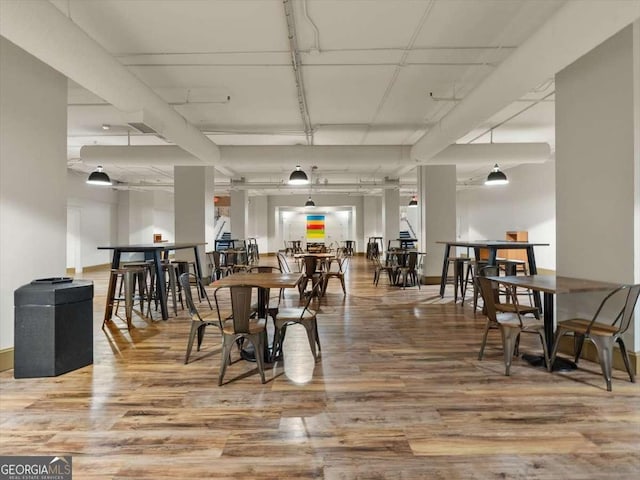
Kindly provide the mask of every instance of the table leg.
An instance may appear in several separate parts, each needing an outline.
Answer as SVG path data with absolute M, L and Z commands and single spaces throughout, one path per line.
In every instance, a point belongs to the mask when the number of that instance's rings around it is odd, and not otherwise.
M 447 277 L 448 261 L 451 245 L 447 243 L 445 246 L 444 253 L 443 265 L 441 278 L 440 289 L 440 297 L 443 298 L 444 296 L 445 289 Z
M 553 347 L 554 339 L 554 294 L 552 293 L 544 292 L 543 296 L 544 300 L 544 330 L 546 339 L 547 349 L 550 355 Z M 552 368 L 553 371 L 560 371 L 573 370 L 577 368 L 576 364 L 573 362 L 557 356 Z M 546 364 L 543 357 L 538 355 L 523 354 L 522 358 L 533 366 L 543 367 L 546 368 Z
M 161 254 L 160 250 L 154 250 L 154 262 L 156 277 L 156 294 L 160 302 L 162 318 L 163 320 L 167 320 L 168 318 L 167 295 L 165 278 L 162 269 L 162 265 Z
M 497 247 L 489 247 L 488 267 L 489 266 L 494 266 L 496 265 L 497 251 Z
M 537 275 L 537 268 L 535 259 L 534 248 L 531 246 L 527 248 L 527 256 L 529 267 L 529 275 Z M 534 291 L 533 293 L 535 306 L 540 310 L 542 306 L 539 291 Z M 553 334 L 553 301 L 551 301 L 552 329 Z M 546 315 L 546 304 L 547 300 L 545 297 L 545 317 Z M 553 343 L 553 341 L 550 342 Z
M 258 288 L 257 311 L 258 318 L 266 318 L 267 312 L 267 304 L 268 302 L 270 289 L 260 287 Z M 256 361 L 256 357 L 254 345 L 249 343 L 242 346 L 240 353 L 241 358 L 247 361 L 254 362 Z M 272 363 L 271 347 L 269 347 L 267 330 L 265 328 L 264 335 L 264 363 Z
M 113 303 L 115 295 L 116 286 L 117 280 L 116 276 L 110 274 L 108 287 L 104 319 L 103 324 L 111 319 L 113 311 Z M 118 249 L 114 249 L 112 261 L 111 269 L 115 269 L 119 268 L 120 259 L 121 253 Z

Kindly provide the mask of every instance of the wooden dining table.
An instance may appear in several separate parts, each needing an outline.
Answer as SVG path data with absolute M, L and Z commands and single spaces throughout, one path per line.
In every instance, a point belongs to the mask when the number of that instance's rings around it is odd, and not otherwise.
M 553 346 L 555 329 L 554 295 L 558 294 L 579 293 L 598 291 L 610 291 L 620 286 L 620 284 L 569 277 L 550 275 L 536 275 L 492 276 L 487 278 L 491 280 L 504 285 L 528 289 L 543 293 L 543 312 L 544 326 L 547 348 L 550 355 Z M 575 363 L 558 357 L 553 366 L 554 370 L 576 369 Z M 523 355 L 524 359 L 534 365 L 544 365 L 544 359 L 539 356 Z
M 260 272 L 252 273 L 244 272 L 240 272 L 221 278 L 209 285 L 214 288 L 244 285 L 258 286 L 258 318 L 265 318 L 270 289 L 295 288 L 303 277 L 302 273 Z M 251 348 L 243 348 L 241 355 L 244 360 L 255 361 L 255 354 Z M 265 362 L 272 363 L 271 350 L 267 342 L 264 343 L 269 347 L 265 349 Z
M 170 251 L 185 249 L 193 249 L 194 253 L 196 274 L 198 278 L 202 278 L 202 270 L 198 252 L 198 248 L 207 243 L 174 243 L 162 242 L 164 243 L 142 244 L 121 244 L 105 246 L 98 246 L 97 249 L 102 250 L 113 250 L 111 269 L 116 269 L 120 268 L 121 253 L 138 253 L 149 254 L 153 259 L 156 282 L 156 294 L 160 304 L 162 319 L 167 321 L 168 317 L 167 296 L 166 284 L 162 268 L 162 255 Z M 115 296 L 116 284 L 116 277 L 111 274 L 108 286 L 104 320 L 105 322 L 110 321 L 113 311 L 113 300 Z

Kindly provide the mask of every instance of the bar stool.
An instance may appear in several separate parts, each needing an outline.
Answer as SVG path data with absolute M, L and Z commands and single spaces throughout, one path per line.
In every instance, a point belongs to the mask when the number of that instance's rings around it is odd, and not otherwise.
M 115 282 L 120 284 L 117 296 L 107 299 L 108 304 L 113 308 L 113 312 L 117 315 L 118 308 L 120 307 L 120 302 L 124 301 L 125 307 L 125 316 L 127 324 L 127 329 L 131 331 L 132 323 L 132 317 L 133 307 L 136 299 L 140 301 L 141 309 L 144 316 L 144 304 L 146 287 L 146 283 L 140 280 L 144 278 L 145 272 L 145 267 L 130 266 L 116 269 L 111 269 L 110 276 L 115 277 Z M 138 286 L 138 291 L 139 295 L 136 297 L 135 293 L 136 279 Z M 122 291 L 124 288 L 124 296 Z
M 148 261 L 131 262 L 121 263 L 121 268 L 144 268 L 144 274 L 142 275 L 138 274 L 136 278 L 138 284 L 144 286 L 143 292 L 142 294 L 147 303 L 147 317 L 152 318 L 151 309 L 151 302 L 153 299 L 153 287 L 154 265 L 153 260 L 146 260 Z
M 165 283 L 167 291 L 167 301 L 170 294 L 171 296 L 174 313 L 177 317 L 178 314 L 177 309 L 177 300 L 178 296 L 177 291 L 178 286 L 177 286 L 179 275 L 179 264 L 167 261 L 163 261 L 161 266 L 163 273 L 165 276 Z
M 454 286 L 454 302 L 457 302 L 458 296 L 458 288 L 461 294 L 461 298 L 464 299 L 465 285 L 465 266 L 467 266 L 471 258 L 468 257 L 448 257 L 448 266 L 453 264 L 454 272 L 452 281 Z M 447 283 L 450 283 L 449 278 L 447 275 Z

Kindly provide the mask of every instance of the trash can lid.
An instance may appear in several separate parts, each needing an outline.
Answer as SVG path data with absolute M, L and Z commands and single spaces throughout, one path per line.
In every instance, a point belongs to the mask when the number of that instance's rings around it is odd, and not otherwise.
M 39 279 L 22 286 L 15 290 L 14 295 L 14 306 L 37 305 L 58 305 L 78 302 L 86 300 L 91 300 L 93 297 L 93 282 L 86 280 L 76 280 L 57 282 L 50 279 Z M 64 277 L 51 277 L 54 278 L 66 278 Z

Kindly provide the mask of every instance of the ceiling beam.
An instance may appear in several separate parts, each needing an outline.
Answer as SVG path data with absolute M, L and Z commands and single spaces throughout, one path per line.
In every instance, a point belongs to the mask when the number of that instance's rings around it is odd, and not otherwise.
M 2 13 L 0 17 L 0 34 L 18 46 L 127 114 L 152 119 L 153 123 L 150 127 L 162 136 L 187 151 L 203 163 L 214 165 L 219 162 L 220 154 L 217 145 L 204 135 L 126 68 L 115 58 L 51 3 L 47 1 L 2 0 Z M 231 170 L 226 169 L 228 174 L 234 174 Z
M 461 101 L 443 118 L 415 143 L 409 154 L 416 164 L 430 164 L 436 155 L 494 114 L 511 104 L 620 30 L 640 17 L 640 1 L 616 0 L 603 1 L 586 0 L 567 2 L 540 28 L 507 58 L 482 82 Z

